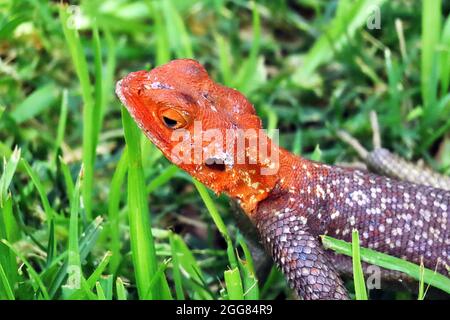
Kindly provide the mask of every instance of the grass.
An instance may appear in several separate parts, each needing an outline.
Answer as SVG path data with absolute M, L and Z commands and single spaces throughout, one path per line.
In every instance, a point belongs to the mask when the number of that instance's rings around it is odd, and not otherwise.
M 147 197 L 143 175 L 141 152 L 139 141 L 140 132 L 127 111 L 123 107 L 122 112 L 122 118 L 124 129 L 125 139 L 127 144 L 128 176 L 127 187 L 128 201 L 128 219 L 130 227 L 130 232 L 131 252 L 135 269 L 135 275 L 139 298 L 144 299 L 152 299 L 171 298 L 170 293 L 166 290 L 167 284 L 164 274 L 160 275 L 161 279 L 153 279 L 156 277 L 158 265 L 155 246 L 151 229 L 151 225 L 147 201 Z M 153 287 L 148 287 L 152 280 L 156 282 Z
M 374 109 L 379 116 L 384 146 L 408 159 L 424 159 L 428 165 L 445 174 L 450 174 L 450 30 L 449 3 L 445 1 L 366 1 L 299 1 L 289 4 L 279 1 L 133 1 L 93 0 L 76 2 L 74 7 L 67 7 L 55 1 L 4 1 L 0 6 L 0 156 L 5 160 L 0 175 L 0 299 L 268 299 L 293 297 L 283 278 L 274 268 L 266 279 L 258 279 L 248 245 L 236 227 L 227 198 L 215 195 L 171 164 L 146 140 L 113 93 L 114 81 L 131 71 L 150 68 L 175 58 L 192 57 L 204 64 L 215 80 L 244 92 L 254 104 L 267 129 L 280 129 L 280 144 L 287 149 L 311 159 L 333 164 L 354 161 L 355 155 L 334 133 L 343 128 L 363 142 L 371 139 L 369 112 Z M 426 269 L 360 247 L 355 233 L 352 245 L 325 238 L 324 243 L 354 258 L 354 278 L 346 285 L 358 300 L 372 297 L 366 293 L 360 261 L 367 261 L 410 274 L 421 283 L 419 293 L 383 290 L 381 298 L 427 298 L 427 284 L 448 292 L 448 279 Z M 373 4 L 380 7 L 381 29 L 368 29 L 366 20 L 375 17 Z
M 352 244 L 351 248 L 352 250 L 350 255 L 352 258 L 353 275 L 355 291 L 355 298 L 358 300 L 367 300 L 366 284 L 365 283 L 363 271 L 361 263 L 360 250 L 361 250 L 359 240 L 359 234 L 357 230 L 352 230 Z
M 438 273 L 433 270 L 427 269 L 404 260 L 365 248 L 360 248 L 361 259 L 366 262 L 383 267 L 390 270 L 400 271 L 419 281 L 422 281 L 438 288 L 450 294 L 450 279 Z M 358 264 L 357 259 L 354 254 L 352 245 L 341 240 L 333 239 L 327 236 L 322 237 L 325 248 L 350 256 L 353 255 L 354 263 Z M 361 278 L 361 273 L 358 267 L 354 269 L 355 278 Z M 359 296 L 364 299 L 364 294 L 362 288 L 356 290 L 358 298 L 358 292 L 363 293 Z

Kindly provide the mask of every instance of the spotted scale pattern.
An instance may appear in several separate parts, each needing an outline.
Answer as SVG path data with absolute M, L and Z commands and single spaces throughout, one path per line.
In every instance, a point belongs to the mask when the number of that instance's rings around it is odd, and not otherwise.
M 425 266 L 447 276 L 450 260 L 450 192 L 426 186 L 403 182 L 357 170 L 346 169 L 302 160 L 302 171 L 295 175 L 288 188 L 281 186 L 275 189 L 269 197 L 261 203 L 254 219 L 263 241 L 299 296 L 306 299 L 337 299 L 347 297 L 342 292 L 343 288 L 335 270 L 330 255 L 326 256 L 320 245 L 320 235 L 326 234 L 350 242 L 353 227 L 359 231 L 362 246 L 392 255 L 418 264 L 423 260 Z

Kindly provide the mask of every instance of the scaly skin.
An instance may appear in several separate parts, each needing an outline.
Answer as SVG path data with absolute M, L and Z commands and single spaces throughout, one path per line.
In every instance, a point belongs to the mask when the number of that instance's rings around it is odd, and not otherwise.
M 307 299 L 347 299 L 348 295 L 338 274 L 339 264 L 334 265 L 330 254 L 323 249 L 319 236 L 325 234 L 350 242 L 352 228 L 359 230 L 362 246 L 418 263 L 423 259 L 425 266 L 446 275 L 450 257 L 450 192 L 440 189 L 398 181 L 364 172 L 317 163 L 293 155 L 275 145 L 266 135 L 260 138 L 264 145 L 272 147 L 280 159 L 276 161 L 264 157 L 251 164 L 240 164 L 226 152 L 210 151 L 204 159 L 220 159 L 222 166 L 210 166 L 207 161 L 197 163 L 182 161 L 173 152 L 176 142 L 171 138 L 174 130 L 161 115 L 168 115 L 178 127 L 194 134 L 194 120 L 201 121 L 203 129 L 219 129 L 219 133 L 225 135 L 227 129 L 261 129 L 261 123 L 249 101 L 237 91 L 217 84 L 211 80 L 203 67 L 194 60 L 183 59 L 174 61 L 149 71 L 140 71 L 130 74 L 118 83 L 116 89 L 117 94 L 146 135 L 160 148 L 167 158 L 218 193 L 223 192 L 236 199 L 257 229 L 262 241 L 300 298 Z M 276 172 L 268 175 L 260 175 L 260 168 L 280 167 Z M 247 148 L 244 153 L 247 160 L 253 157 Z M 204 142 L 201 147 L 205 148 L 211 142 Z

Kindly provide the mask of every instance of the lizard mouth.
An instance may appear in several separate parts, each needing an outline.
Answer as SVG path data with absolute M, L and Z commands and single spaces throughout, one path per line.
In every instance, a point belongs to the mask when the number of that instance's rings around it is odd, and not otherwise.
M 123 78 L 116 83 L 115 92 L 116 94 L 119 98 L 123 105 L 126 105 L 126 100 L 124 94 L 123 96 L 122 88 L 122 84 Z

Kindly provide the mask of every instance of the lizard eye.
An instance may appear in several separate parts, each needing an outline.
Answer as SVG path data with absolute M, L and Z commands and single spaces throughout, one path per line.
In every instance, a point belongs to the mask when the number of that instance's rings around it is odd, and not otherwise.
M 170 108 L 162 111 L 160 114 L 161 119 L 165 126 L 171 129 L 176 129 L 184 127 L 189 123 L 189 114 L 172 108 Z

